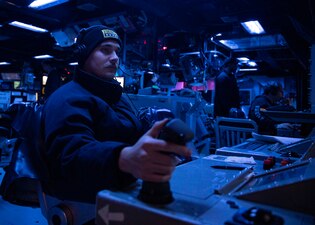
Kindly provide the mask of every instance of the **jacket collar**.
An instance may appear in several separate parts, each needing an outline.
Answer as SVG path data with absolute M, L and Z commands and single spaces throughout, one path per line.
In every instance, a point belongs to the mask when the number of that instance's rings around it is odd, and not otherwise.
M 98 77 L 92 74 L 86 72 L 80 69 L 77 69 L 74 77 L 74 81 L 77 82 L 86 89 L 93 94 L 101 98 L 107 102 L 108 104 L 112 104 L 117 102 L 120 100 L 122 93 L 122 88 L 119 83 L 116 80 L 112 79 L 105 80 Z

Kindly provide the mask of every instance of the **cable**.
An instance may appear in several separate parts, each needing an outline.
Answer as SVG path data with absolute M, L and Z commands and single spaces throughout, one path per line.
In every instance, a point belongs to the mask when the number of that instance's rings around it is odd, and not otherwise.
M 133 77 L 134 75 L 128 73 L 121 68 L 119 64 L 118 69 L 124 73 L 125 74 L 129 76 Z
M 139 110 L 135 105 L 131 98 L 130 97 L 128 93 L 124 92 L 124 88 L 123 91 L 123 93 L 126 95 L 129 100 L 129 101 L 137 114 L 139 111 Z
M 123 93 L 126 95 L 130 102 L 132 106 L 132 107 L 136 110 L 134 111 L 138 113 L 139 109 L 137 108 L 127 92 L 126 93 L 124 87 L 123 89 Z M 119 64 L 118 69 L 124 73 L 125 74 L 129 76 L 133 77 L 134 75 L 128 73 L 124 70 L 122 69 L 120 65 Z

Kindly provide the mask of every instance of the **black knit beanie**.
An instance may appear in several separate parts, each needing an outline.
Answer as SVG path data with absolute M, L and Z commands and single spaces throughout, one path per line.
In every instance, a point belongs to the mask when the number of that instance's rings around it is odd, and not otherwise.
M 76 46 L 75 54 L 78 54 L 78 59 L 79 67 L 83 67 L 84 64 L 86 60 L 91 53 L 100 43 L 106 39 L 112 39 L 117 40 L 120 45 L 121 45 L 121 40 L 116 32 L 112 29 L 102 25 L 95 25 L 88 28 L 85 28 L 81 29 L 76 41 Z

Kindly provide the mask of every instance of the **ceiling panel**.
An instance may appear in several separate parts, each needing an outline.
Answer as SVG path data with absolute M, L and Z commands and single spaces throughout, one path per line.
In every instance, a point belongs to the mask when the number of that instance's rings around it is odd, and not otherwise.
M 281 35 L 285 41 L 285 45 L 281 49 L 278 45 L 272 48 L 262 46 L 258 49 L 247 49 L 243 51 L 232 50 L 236 56 L 247 55 L 258 61 L 263 61 L 269 69 L 286 73 L 307 73 L 309 60 L 309 46 L 315 43 L 315 28 L 314 5 L 313 1 L 287 1 L 281 0 L 277 1 L 265 0 L 185 0 L 116 0 L 111 1 L 95 0 L 71 0 L 60 5 L 42 10 L 35 10 L 27 7 L 31 1 L 19 0 L 6 0 L 0 2 L 0 61 L 9 61 L 13 63 L 11 68 L 18 69 L 23 61 L 32 60 L 33 55 L 42 54 L 51 54 L 60 60 L 69 60 L 69 46 L 58 46 L 56 41 L 50 32 L 65 31 L 71 28 L 75 34 L 82 28 L 95 23 L 107 25 L 117 28 L 119 33 L 127 37 L 128 49 L 134 50 L 134 54 L 128 54 L 128 57 L 133 57 L 141 47 L 136 45 L 148 39 L 153 39 L 150 43 L 154 47 L 158 47 L 156 41 L 162 39 L 164 35 L 180 31 L 186 32 L 196 39 L 198 43 L 196 48 L 202 51 L 205 41 L 210 51 L 214 47 L 211 38 L 218 33 L 230 38 L 250 38 L 239 23 L 249 19 L 258 19 L 266 30 L 266 35 Z M 18 20 L 42 27 L 49 30 L 49 33 L 36 33 L 13 27 L 7 24 L 13 20 Z M 149 55 L 155 51 L 147 51 Z M 221 49 L 225 53 L 228 49 Z M 5 70 L 2 66 L 0 70 Z

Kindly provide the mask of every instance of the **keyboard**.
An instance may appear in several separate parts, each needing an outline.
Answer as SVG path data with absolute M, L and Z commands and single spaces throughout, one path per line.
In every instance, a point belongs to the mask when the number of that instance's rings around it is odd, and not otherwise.
M 258 142 L 247 142 L 243 143 L 236 147 L 239 149 L 242 149 L 255 150 L 263 146 L 264 144 L 265 146 L 265 144 Z

